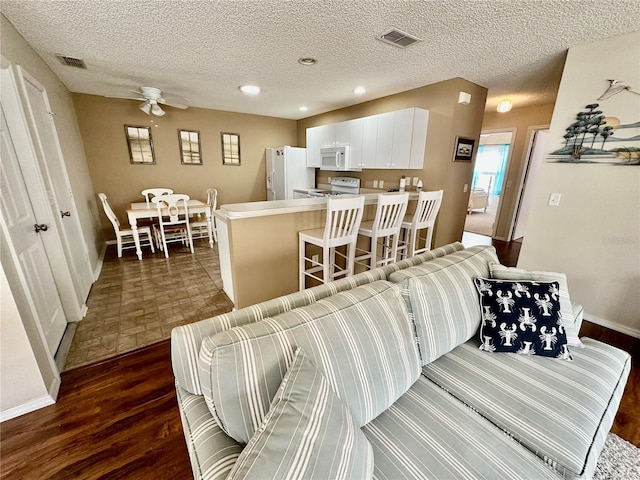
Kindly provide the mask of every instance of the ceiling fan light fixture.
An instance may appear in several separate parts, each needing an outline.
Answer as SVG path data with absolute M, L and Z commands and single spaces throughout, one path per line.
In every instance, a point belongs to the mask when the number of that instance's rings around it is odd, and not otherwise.
M 145 114 L 149 115 L 149 114 L 151 110 L 151 106 L 148 101 L 146 101 L 139 105 L 139 109 L 145 113 Z
M 151 113 L 152 113 L 157 116 L 161 116 L 165 115 L 165 111 L 158 105 L 157 104 L 153 104 L 151 107 Z

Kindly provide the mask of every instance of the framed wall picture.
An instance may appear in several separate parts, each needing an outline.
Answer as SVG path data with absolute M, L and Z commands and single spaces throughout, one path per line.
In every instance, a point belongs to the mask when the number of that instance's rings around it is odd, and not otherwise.
M 150 165 L 155 164 L 155 157 L 154 153 L 150 127 L 142 126 L 138 126 L 124 125 L 131 164 L 146 164 Z
M 185 130 L 179 129 L 178 132 L 181 160 L 182 165 L 202 165 L 202 161 L 200 139 L 200 132 L 193 130 Z
M 462 161 L 471 162 L 473 157 L 474 150 L 475 144 L 475 139 L 472 139 L 460 137 L 456 137 L 454 156 L 453 161 Z

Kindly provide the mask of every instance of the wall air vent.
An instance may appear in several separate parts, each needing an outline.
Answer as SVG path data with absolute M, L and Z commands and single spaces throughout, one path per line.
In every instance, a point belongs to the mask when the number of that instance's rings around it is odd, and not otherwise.
M 67 66 L 84 69 L 87 69 L 85 62 L 81 59 L 66 56 L 58 54 L 56 56 L 61 62 L 63 64 Z
M 382 41 L 399 47 L 404 48 L 420 41 L 420 39 L 407 33 L 397 29 L 393 29 L 375 38 L 377 38 Z

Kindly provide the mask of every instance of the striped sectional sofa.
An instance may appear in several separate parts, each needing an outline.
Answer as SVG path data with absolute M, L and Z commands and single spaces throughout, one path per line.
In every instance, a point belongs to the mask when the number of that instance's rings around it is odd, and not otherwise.
M 631 367 L 628 353 L 585 337 L 581 347 L 571 347 L 573 361 L 481 351 L 477 335 L 481 315 L 474 277 L 490 278 L 490 267 L 499 262 L 492 247 L 465 248 L 457 242 L 391 265 L 178 328 L 172 331 L 172 356 L 179 410 L 195 479 L 254 478 L 501 479 L 591 478 L 616 412 Z M 574 331 L 580 331 L 580 309 L 575 307 Z

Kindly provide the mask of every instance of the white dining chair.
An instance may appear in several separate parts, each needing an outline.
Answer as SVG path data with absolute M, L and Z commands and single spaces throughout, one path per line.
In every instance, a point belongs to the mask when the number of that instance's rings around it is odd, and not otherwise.
M 152 201 L 158 209 L 159 229 L 162 247 L 166 258 L 169 258 L 167 243 L 176 242 L 180 242 L 188 245 L 192 254 L 194 253 L 193 244 L 189 219 L 188 206 L 189 196 L 185 194 L 164 194 L 153 198 Z
M 354 264 L 356 243 L 364 208 L 364 196 L 359 196 L 351 197 L 327 198 L 327 210 L 325 227 L 297 232 L 299 236 L 299 286 L 300 290 L 306 289 L 306 278 L 310 277 L 321 283 L 327 283 L 342 276 L 346 277 L 354 273 Z M 307 256 L 306 248 L 307 244 L 313 245 L 321 249 L 321 262 Z M 344 269 L 336 264 L 336 255 L 343 257 L 344 261 Z M 345 255 L 335 249 L 342 246 L 346 246 Z M 322 277 L 315 275 L 322 272 Z
M 109 203 L 107 197 L 104 193 L 98 193 L 98 196 L 101 201 L 104 211 L 113 226 L 116 237 L 117 245 L 117 252 L 118 258 L 121 258 L 123 249 L 130 248 L 135 248 L 135 243 L 132 229 L 124 229 L 120 228 L 120 223 Z M 147 226 L 137 227 L 141 246 L 150 246 L 152 252 L 155 252 L 154 245 L 152 237 L 151 228 Z M 142 237 L 146 235 L 149 240 L 143 244 Z
M 368 237 L 370 241 L 370 246 L 368 250 L 357 248 L 355 262 L 370 269 L 396 262 L 401 226 L 404 219 L 407 207 L 409 194 L 405 193 L 395 193 L 379 194 L 378 198 L 375 219 L 371 221 L 362 222 L 358 233 L 362 236 Z M 380 252 L 380 258 L 377 257 Z
M 398 252 L 403 259 L 422 253 L 431 249 L 431 244 L 434 225 L 442 202 L 443 190 L 437 191 L 426 191 L 420 192 L 416 209 L 413 215 L 406 216 L 402 224 L 402 244 L 398 248 Z M 425 230 L 425 237 L 420 237 L 422 230 Z
M 152 200 L 154 197 L 167 194 L 172 194 L 175 192 L 171 189 L 167 188 L 151 188 L 149 189 L 144 189 L 141 193 L 144 197 L 147 204 L 147 208 L 153 208 Z
M 217 207 L 217 189 L 213 188 L 209 188 L 207 191 L 207 202 L 211 215 L 211 224 L 214 241 L 217 243 L 218 239 L 217 234 L 215 220 L 213 213 Z M 197 220 L 191 222 L 192 237 L 195 239 L 202 238 L 208 238 L 208 224 L 206 218 L 202 218 L 203 214 L 201 214 Z

